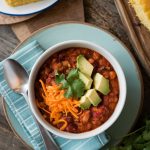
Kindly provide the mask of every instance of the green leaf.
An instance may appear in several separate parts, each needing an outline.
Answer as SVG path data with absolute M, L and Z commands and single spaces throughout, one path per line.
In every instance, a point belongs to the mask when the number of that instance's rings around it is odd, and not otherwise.
M 65 75 L 64 74 L 60 74 L 57 72 L 55 73 L 56 77 L 55 75 L 55 80 L 57 84 L 62 84 L 61 89 L 66 89 L 66 91 L 64 95 L 67 98 L 73 97 L 75 98 L 79 98 L 83 95 L 85 90 L 85 86 L 83 82 L 79 79 L 78 70 L 79 69 L 72 69 L 69 73 L 67 77 L 67 79 L 65 79 Z
M 143 136 L 141 135 L 140 135 L 136 137 L 134 141 L 134 143 L 139 143 L 139 144 L 144 142 Z
M 79 77 L 78 73 L 78 69 L 72 69 L 69 73 L 67 77 L 67 80 L 70 82 L 74 81 L 73 80 L 78 78 Z
M 73 92 L 75 98 L 79 98 L 83 95 L 85 90 L 85 86 L 83 82 L 79 79 L 77 79 L 73 81 L 71 85 Z
M 66 98 L 69 98 L 73 96 L 73 94 L 71 86 L 70 85 L 64 95 Z
M 146 147 L 142 150 L 150 150 L 150 144 L 146 145 Z
M 135 150 L 143 150 L 144 146 L 144 144 L 134 144 L 133 146 Z
M 128 146 L 119 146 L 111 148 L 109 149 L 112 150 L 134 150 L 131 145 L 126 145 Z
M 108 148 L 111 150 L 120 150 L 120 147 L 110 147 L 112 148 Z
M 146 120 L 146 130 L 149 131 L 150 131 L 150 120 Z
M 133 150 L 132 146 L 130 145 L 127 146 L 122 148 L 121 150 Z
M 60 82 L 62 84 L 61 89 L 67 89 L 69 86 L 69 84 L 65 79 Z
M 142 127 L 139 129 L 129 134 L 130 135 L 125 138 L 124 139 L 122 143 L 122 146 L 117 146 L 115 147 L 116 149 L 114 150 L 125 150 L 123 149 L 127 150 L 127 147 L 130 145 L 132 145 L 132 149 L 135 150 L 150 150 L 150 119 L 147 118 L 146 120 L 144 119 L 142 123 Z
M 150 120 L 146 120 L 146 126 L 149 126 L 150 128 Z
M 57 84 L 59 84 L 63 81 L 61 80 L 65 80 L 65 75 L 63 74 L 59 75 L 61 74 L 57 74 L 55 77 L 55 80 Z
M 57 84 L 61 84 L 60 83 L 62 84 L 61 89 L 67 89 L 69 85 L 70 84 L 66 81 L 65 76 L 66 75 L 62 74 L 61 75 L 57 73 L 56 72 L 56 76 L 55 80 Z
M 147 141 L 150 141 L 150 131 L 144 131 L 143 134 L 143 139 Z

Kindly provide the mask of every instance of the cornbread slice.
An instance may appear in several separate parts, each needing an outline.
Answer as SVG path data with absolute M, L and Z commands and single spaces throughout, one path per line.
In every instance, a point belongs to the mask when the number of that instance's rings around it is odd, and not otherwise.
M 150 31 L 150 0 L 131 0 L 129 1 L 130 3 L 133 7 L 136 13 L 136 14 L 143 25 L 145 25 Z
M 40 1 L 38 0 L 6 0 L 6 1 L 8 4 L 9 5 L 14 7 L 17 6 L 24 5 L 30 3 Z

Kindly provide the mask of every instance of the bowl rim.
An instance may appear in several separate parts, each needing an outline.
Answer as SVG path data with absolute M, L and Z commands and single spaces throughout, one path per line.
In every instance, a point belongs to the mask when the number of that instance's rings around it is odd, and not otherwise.
M 117 120 L 121 113 L 125 104 L 127 91 L 127 88 L 125 76 L 123 70 L 120 65 L 116 59 L 109 51 L 98 45 L 94 43 L 88 41 L 82 40 L 69 40 L 56 44 L 53 46 L 47 49 L 38 59 L 35 63 L 31 71 L 29 78 L 28 92 L 29 100 L 29 104 L 31 108 L 31 110 L 41 125 L 49 131 L 58 136 L 69 139 L 82 139 L 89 138 L 93 136 L 97 135 L 104 132 Z M 80 133 L 73 133 L 62 131 L 53 126 L 45 120 L 37 107 L 34 100 L 35 98 L 33 92 L 34 94 L 34 82 L 37 74 L 40 68 L 51 55 L 66 48 L 70 48 L 68 47 L 79 47 L 88 48 L 95 51 L 99 53 L 108 60 L 113 67 L 117 75 L 119 83 L 119 99 L 115 109 L 113 113 L 105 123 L 95 129 L 86 132 Z

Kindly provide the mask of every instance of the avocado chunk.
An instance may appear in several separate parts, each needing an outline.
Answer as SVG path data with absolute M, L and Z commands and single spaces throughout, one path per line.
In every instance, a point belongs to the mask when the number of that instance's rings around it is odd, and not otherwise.
M 91 104 L 87 97 L 86 96 L 82 96 L 80 100 L 80 108 L 84 110 L 85 109 L 90 109 L 88 108 L 92 105 Z
M 89 76 L 90 77 L 91 77 L 93 70 L 94 67 L 93 67 L 83 55 L 79 55 L 77 58 L 77 68 L 83 73 Z
M 90 91 L 89 89 L 85 95 L 91 103 L 92 105 L 96 106 L 102 101 L 95 89 L 90 89 Z
M 103 77 L 100 73 L 96 73 L 95 77 L 94 78 L 94 88 L 98 91 L 105 95 L 106 95 L 110 92 L 109 81 L 109 80 Z
M 79 75 L 79 79 L 80 79 L 84 82 L 85 86 L 86 91 L 87 90 L 90 89 L 93 81 L 92 78 L 87 75 L 86 75 L 83 73 L 79 71 L 78 73 Z

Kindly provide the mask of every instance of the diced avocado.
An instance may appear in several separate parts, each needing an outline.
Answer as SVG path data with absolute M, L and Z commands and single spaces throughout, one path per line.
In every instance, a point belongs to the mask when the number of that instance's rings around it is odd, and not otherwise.
M 94 67 L 93 67 L 83 55 L 79 55 L 77 58 L 77 68 L 83 73 L 89 76 L 90 77 L 91 77 L 93 70 Z
M 90 89 L 91 86 L 93 81 L 92 78 L 87 75 L 86 75 L 83 73 L 79 71 L 78 74 L 79 72 L 79 78 L 83 81 L 85 85 L 85 89 L 87 90 Z
M 91 104 L 87 97 L 86 96 L 82 96 L 80 100 L 80 105 L 81 109 L 85 110 L 83 109 L 90 109 L 88 108 L 92 105 Z
M 98 91 L 105 95 L 107 95 L 110 91 L 109 84 L 109 80 L 103 77 L 101 74 L 97 73 L 96 74 L 94 78 L 94 88 Z
M 97 106 L 101 101 L 101 99 L 95 89 L 90 89 L 90 91 L 89 89 L 85 95 L 91 103 L 92 104 L 95 106 Z

